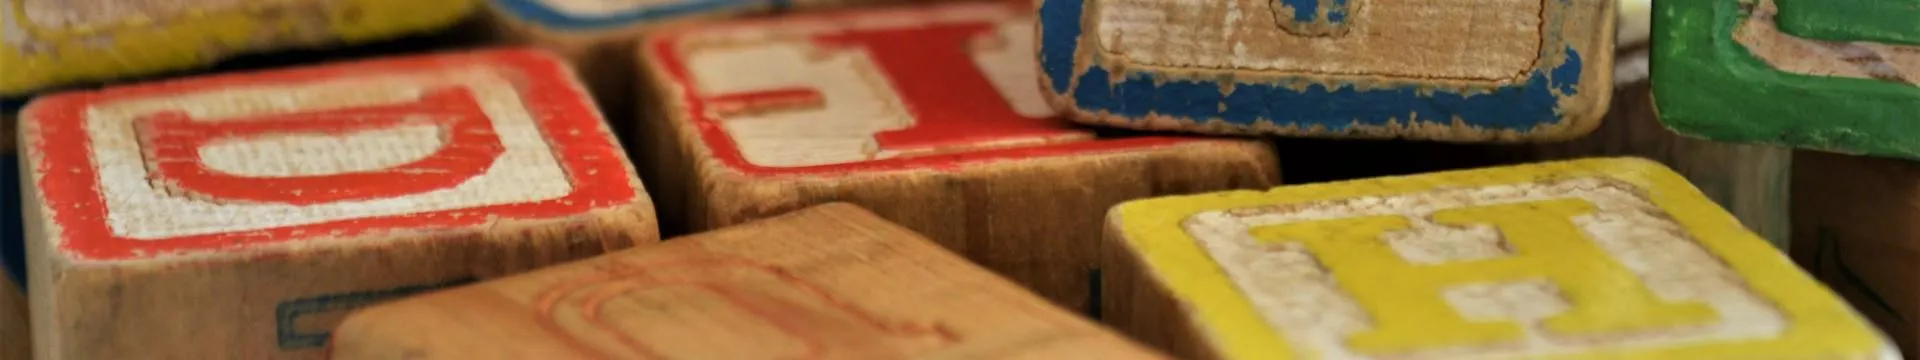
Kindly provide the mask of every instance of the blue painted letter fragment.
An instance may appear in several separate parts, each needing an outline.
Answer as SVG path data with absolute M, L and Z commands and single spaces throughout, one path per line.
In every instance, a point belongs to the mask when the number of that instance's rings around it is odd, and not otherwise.
M 1208 1 L 1142 0 L 1044 0 L 1041 5 L 1041 65 L 1049 98 L 1076 121 L 1130 128 L 1225 134 L 1260 134 L 1345 138 L 1401 138 L 1461 142 L 1519 142 L 1564 140 L 1581 136 L 1595 128 L 1605 112 L 1612 86 L 1614 3 L 1604 0 L 1230 0 Z

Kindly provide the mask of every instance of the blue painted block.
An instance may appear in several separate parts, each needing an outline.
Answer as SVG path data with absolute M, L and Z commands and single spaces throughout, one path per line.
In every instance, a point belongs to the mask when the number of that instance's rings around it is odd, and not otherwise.
M 1392 1 L 1308 0 L 1178 2 L 1170 0 L 1042 0 L 1040 7 L 1040 64 L 1049 99 L 1078 122 L 1130 128 L 1224 134 L 1265 134 L 1312 137 L 1401 138 L 1464 142 L 1510 142 L 1566 140 L 1591 132 L 1604 115 L 1612 87 L 1614 7 L 1607 0 L 1546 0 L 1512 7 L 1479 0 Z
M 739 14 L 782 10 L 788 7 L 791 0 L 687 0 L 665 1 L 615 0 L 489 0 L 496 15 L 521 21 L 540 28 L 559 31 L 586 31 L 618 29 L 653 24 L 678 19 L 719 14 Z

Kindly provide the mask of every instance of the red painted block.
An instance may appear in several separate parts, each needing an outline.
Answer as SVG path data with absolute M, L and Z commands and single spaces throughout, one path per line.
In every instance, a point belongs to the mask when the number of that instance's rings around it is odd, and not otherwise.
M 1007 3 L 978 3 L 825 13 L 682 28 L 653 35 L 643 45 L 642 60 L 662 117 L 646 120 L 651 168 L 669 222 L 682 222 L 691 230 L 713 229 L 830 201 L 854 202 L 917 231 L 1070 307 L 1086 306 L 1086 277 L 1099 236 L 1101 214 L 1119 201 L 1155 195 L 1264 186 L 1278 181 L 1272 152 L 1260 141 L 1174 137 L 1106 138 L 1062 121 L 1040 95 L 1033 52 L 1034 22 L 1029 9 Z
M 134 85 L 41 98 L 23 112 L 23 157 L 27 161 L 29 257 L 35 301 L 49 305 L 34 314 L 41 351 L 56 358 L 129 358 L 161 355 L 198 358 L 314 357 L 336 319 L 352 308 L 446 284 L 504 275 L 658 239 L 651 203 L 591 101 L 565 64 L 537 50 L 506 49 L 388 59 Z M 185 325 L 196 331 L 151 331 Z

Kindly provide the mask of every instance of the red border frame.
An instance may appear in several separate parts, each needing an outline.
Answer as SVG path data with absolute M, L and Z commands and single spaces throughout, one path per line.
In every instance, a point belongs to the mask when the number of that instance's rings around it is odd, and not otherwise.
M 987 3 L 960 3 L 873 10 L 852 10 L 768 19 L 737 21 L 682 30 L 661 32 L 648 37 L 645 46 L 649 48 L 647 59 L 664 69 L 680 91 L 679 103 L 686 106 L 680 111 L 696 129 L 715 159 L 725 166 L 750 176 L 765 177 L 788 175 L 843 175 L 860 172 L 939 169 L 950 170 L 966 164 L 1006 160 L 1075 155 L 1154 147 L 1211 140 L 1191 137 L 1163 136 L 1131 137 L 1019 148 L 930 155 L 838 164 L 791 167 L 770 167 L 753 164 L 745 160 L 737 145 L 720 125 L 718 119 L 711 118 L 697 95 L 697 87 L 690 81 L 685 62 L 678 50 L 681 37 L 706 31 L 752 27 L 779 27 L 793 23 L 818 23 L 849 24 L 854 18 L 873 17 L 887 18 L 904 15 L 920 15 L 959 10 L 1000 10 L 1006 19 L 1024 15 L 1015 4 Z
M 182 251 L 228 249 L 325 236 L 349 237 L 396 229 L 442 228 L 479 225 L 494 218 L 538 218 L 562 216 L 629 202 L 638 197 L 620 149 L 600 122 L 601 117 L 566 65 L 545 52 L 531 49 L 499 49 L 360 61 L 290 69 L 192 78 L 44 97 L 24 111 L 21 118 L 36 128 L 23 143 L 36 149 L 39 156 L 32 171 L 42 176 L 35 180 L 50 216 L 58 226 L 59 248 L 82 260 L 119 260 L 151 257 Z M 561 198 L 543 201 L 329 221 L 322 223 L 148 240 L 138 240 L 115 235 L 105 219 L 108 214 L 85 127 L 86 111 L 94 104 L 140 98 L 172 96 L 215 89 L 254 86 L 282 87 L 317 81 L 396 73 L 468 64 L 493 65 L 517 81 L 522 101 L 572 182 L 573 192 Z

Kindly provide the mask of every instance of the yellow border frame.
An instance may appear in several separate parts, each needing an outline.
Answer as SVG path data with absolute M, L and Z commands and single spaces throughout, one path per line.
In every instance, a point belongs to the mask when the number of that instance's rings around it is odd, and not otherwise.
M 97 28 L 52 29 L 37 27 L 24 14 L 24 0 L 4 0 L 13 22 L 26 33 L 29 41 L 49 45 L 45 54 L 26 54 L 26 44 L 0 44 L 0 96 L 14 95 L 67 84 L 189 68 L 246 52 L 272 50 L 255 44 L 253 40 L 262 33 L 295 26 L 296 15 L 270 21 L 258 16 L 267 11 L 295 6 L 318 6 L 327 9 L 328 32 L 336 39 L 349 43 L 364 42 L 404 32 L 449 25 L 471 13 L 475 7 L 475 0 L 331 0 L 317 1 L 295 0 L 266 1 L 227 9 L 185 11 L 181 17 L 158 22 L 146 17 L 131 18 L 109 27 Z
M 1681 176 L 1655 162 L 1630 157 L 1568 161 L 1275 188 L 1266 192 L 1242 191 L 1140 200 L 1117 205 L 1110 218 L 1119 222 L 1124 244 L 1138 254 L 1154 279 L 1191 312 L 1193 325 L 1224 359 L 1286 359 L 1301 355 L 1316 359 L 1319 355 L 1296 352 L 1275 327 L 1269 326 L 1251 302 L 1181 225 L 1191 216 L 1201 212 L 1322 201 L 1365 196 L 1379 196 L 1425 192 L 1447 187 L 1477 187 L 1589 177 L 1609 177 L 1643 188 L 1654 203 L 1692 233 L 1697 242 L 1741 276 L 1759 296 L 1776 305 L 1789 326 L 1780 338 L 1755 341 L 1733 341 L 1695 346 L 1621 350 L 1607 350 L 1544 357 L 1559 359 L 1621 359 L 1778 358 L 1800 356 L 1854 356 L 1869 358 L 1894 352 L 1890 343 L 1850 307 L 1704 195 Z

